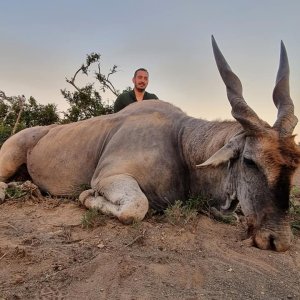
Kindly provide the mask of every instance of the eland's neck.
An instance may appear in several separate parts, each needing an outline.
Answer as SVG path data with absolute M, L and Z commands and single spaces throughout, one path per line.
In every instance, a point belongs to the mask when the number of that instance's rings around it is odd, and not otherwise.
M 194 169 L 196 164 L 202 163 L 206 160 L 222 147 L 235 135 L 242 130 L 241 126 L 238 122 L 234 121 L 209 121 L 198 119 L 191 118 L 185 122 L 183 131 L 182 136 L 183 154 L 186 162 L 190 169 Z
M 182 153 L 186 164 L 189 169 L 190 179 L 190 192 L 193 194 L 204 193 L 216 198 L 224 198 L 222 184 L 226 174 L 226 166 L 222 166 L 214 168 L 209 167 L 204 169 L 197 169 L 196 165 L 204 162 L 227 143 L 231 138 L 242 130 L 241 125 L 235 121 L 209 121 L 191 118 L 186 120 L 183 128 L 181 137 L 182 145 Z

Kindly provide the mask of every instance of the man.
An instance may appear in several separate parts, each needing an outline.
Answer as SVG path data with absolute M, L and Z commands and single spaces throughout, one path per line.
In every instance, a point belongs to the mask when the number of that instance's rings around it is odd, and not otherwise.
M 132 103 L 133 103 L 145 100 L 158 99 L 158 97 L 154 94 L 149 93 L 145 91 L 149 81 L 149 74 L 147 70 L 143 68 L 140 68 L 135 71 L 134 76 L 132 80 L 134 85 L 134 89 L 130 91 L 123 92 L 122 94 L 118 96 L 114 104 L 114 111 L 115 113 L 119 111 L 128 105 Z

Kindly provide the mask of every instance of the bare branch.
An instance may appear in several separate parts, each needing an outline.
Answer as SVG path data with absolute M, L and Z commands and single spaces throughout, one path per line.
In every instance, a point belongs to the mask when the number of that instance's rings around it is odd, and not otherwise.
M 6 101 L 10 103 L 12 105 L 15 101 L 17 97 L 13 96 L 14 97 L 10 97 L 6 96 L 5 92 L 1 90 L 0 91 L 0 101 L 4 103 L 4 101 Z
M 76 89 L 73 93 L 66 90 L 60 90 L 64 97 L 70 103 L 70 108 L 65 116 L 66 116 L 66 120 L 75 121 L 85 119 L 97 115 L 112 113 L 113 111 L 112 106 L 104 103 L 101 92 L 110 91 L 113 95 L 118 96 L 119 92 L 115 88 L 110 80 L 111 75 L 115 73 L 118 66 L 114 65 L 107 75 L 107 76 L 101 72 L 100 54 L 96 53 L 87 54 L 86 60 L 70 79 L 66 78 L 66 82 L 72 85 Z M 88 83 L 82 86 L 76 83 L 76 81 L 80 72 L 88 76 L 91 69 L 94 73 L 93 83 Z M 95 88 L 94 84 L 97 80 L 101 87 Z
M 18 97 L 14 96 L 8 97 L 10 96 L 6 96 L 5 92 L 1 90 L 0 91 L 0 102 L 1 102 L 5 104 L 4 100 L 5 102 L 6 100 L 9 104 L 7 106 L 7 112 L 5 116 L 2 121 L 3 125 L 6 121 L 6 120 L 8 117 L 13 111 L 13 105 L 18 101 Z
M 72 77 L 70 81 L 67 77 L 66 80 L 66 82 L 72 85 L 76 90 L 80 92 L 80 88 L 79 88 L 75 85 L 75 81 L 76 77 L 80 71 L 82 71 L 84 67 L 84 65 L 82 65 L 75 73 L 73 77 Z
M 16 121 L 11 135 L 13 135 L 15 132 L 19 123 L 23 109 L 26 99 L 24 95 L 20 96 L 18 96 L 19 107 L 20 109 L 18 114 L 17 119 Z
M 103 91 L 105 91 L 105 88 L 107 88 L 116 96 L 120 95 L 113 85 L 109 79 L 109 76 L 117 72 L 116 70 L 117 66 L 115 64 L 113 67 L 110 71 L 107 76 L 101 74 L 101 67 L 99 62 L 98 67 L 98 69 L 99 73 L 95 72 L 96 78 L 99 82 Z
M 114 86 L 110 80 L 109 79 L 110 76 L 117 72 L 117 65 L 114 65 L 110 71 L 107 76 L 101 73 L 101 65 L 102 64 L 98 63 L 98 72 L 95 72 L 95 76 L 97 80 L 98 80 L 100 84 L 100 88 L 104 93 L 106 89 L 108 89 L 116 96 L 120 95 L 119 94 L 118 90 L 116 90 Z M 86 64 L 82 64 L 82 66 L 75 72 L 74 76 L 70 79 L 66 78 L 66 82 L 70 84 L 79 92 L 85 92 L 82 90 L 83 89 L 78 87 L 75 83 L 76 78 L 80 71 L 85 74 L 88 75 L 88 69 L 91 65 L 92 64 L 100 60 L 100 54 L 96 53 L 92 53 L 89 55 L 87 55 Z

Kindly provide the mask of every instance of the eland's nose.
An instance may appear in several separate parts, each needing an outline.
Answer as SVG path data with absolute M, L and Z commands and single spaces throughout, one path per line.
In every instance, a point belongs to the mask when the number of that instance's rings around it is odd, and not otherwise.
M 279 252 L 283 252 L 289 249 L 292 243 L 293 237 L 291 230 L 289 228 L 281 232 L 275 232 L 270 230 L 264 229 L 259 230 L 256 234 L 254 238 L 255 245 L 259 248 L 265 250 L 273 250 Z

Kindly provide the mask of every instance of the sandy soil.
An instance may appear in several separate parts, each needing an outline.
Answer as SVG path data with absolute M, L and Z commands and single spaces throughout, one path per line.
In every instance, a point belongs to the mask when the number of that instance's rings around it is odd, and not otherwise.
M 200 214 L 194 222 L 184 225 L 173 225 L 157 217 L 150 217 L 141 223 L 129 226 L 122 225 L 116 220 L 104 217 L 98 226 L 92 229 L 82 229 L 81 220 L 86 210 L 73 201 L 49 199 L 39 200 L 33 198 L 29 200 L 9 200 L 0 206 L 0 299 L 190 299 L 300 299 L 300 239 L 298 235 L 289 251 L 282 253 L 260 250 L 249 245 L 245 239 L 245 229 L 239 224 L 234 226 L 218 222 Z M 300 169 L 294 182 L 300 187 Z

